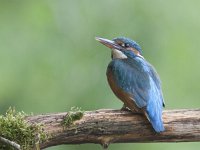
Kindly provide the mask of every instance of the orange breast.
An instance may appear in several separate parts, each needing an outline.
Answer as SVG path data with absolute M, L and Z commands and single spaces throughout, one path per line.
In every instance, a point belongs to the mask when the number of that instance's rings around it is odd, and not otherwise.
M 127 93 L 122 90 L 117 84 L 111 71 L 108 70 L 107 72 L 107 76 L 108 82 L 113 92 L 125 105 L 127 107 L 130 109 L 132 110 L 130 111 L 137 111 L 137 112 L 141 111 L 141 109 L 137 107 L 135 103 L 130 94 Z

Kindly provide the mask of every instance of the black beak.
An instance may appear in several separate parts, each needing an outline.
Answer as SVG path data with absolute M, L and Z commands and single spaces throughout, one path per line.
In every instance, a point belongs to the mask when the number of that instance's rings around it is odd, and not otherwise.
M 120 50 L 121 48 L 119 45 L 114 42 L 114 41 L 102 38 L 98 37 L 95 37 L 95 39 L 104 45 L 110 48 L 111 49 L 115 49 Z

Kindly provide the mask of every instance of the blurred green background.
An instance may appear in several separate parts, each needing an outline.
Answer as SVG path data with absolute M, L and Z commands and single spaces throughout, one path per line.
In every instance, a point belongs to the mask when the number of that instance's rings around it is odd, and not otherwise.
M 92 110 L 104 108 L 109 108 L 118 109 L 123 105 L 114 95 L 111 91 L 107 83 L 105 74 L 107 65 L 110 60 L 110 50 L 94 40 L 95 35 L 111 39 L 118 36 L 127 36 L 137 41 L 143 47 L 143 55 L 148 61 L 154 65 L 160 76 L 162 81 L 163 91 L 166 103 L 166 109 L 185 108 L 199 108 L 200 104 L 199 98 L 200 56 L 200 1 L 196 0 L 170 0 L 166 1 L 162 0 L 110 0 L 88 1 L 68 0 L 18 1 L 11 0 L 7 1 L 0 1 L 0 113 L 5 113 L 9 106 L 15 106 L 17 110 L 22 110 L 28 113 L 32 112 L 36 114 L 50 112 L 59 112 L 68 111 L 72 106 L 76 106 L 80 107 L 84 110 Z M 145 149 L 152 150 L 160 149 L 165 150 L 187 149 L 194 150 L 200 147 L 200 143 L 166 143 L 162 144 L 159 143 L 155 144 L 113 144 L 108 148 L 111 150 Z M 79 150 L 84 149 L 91 150 L 96 149 L 102 150 L 101 146 L 93 144 L 86 144 L 84 145 L 70 145 L 48 148 L 48 150 Z

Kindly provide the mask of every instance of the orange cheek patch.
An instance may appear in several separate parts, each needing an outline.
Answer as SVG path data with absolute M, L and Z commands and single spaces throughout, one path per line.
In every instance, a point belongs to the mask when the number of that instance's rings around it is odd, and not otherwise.
M 129 50 L 130 50 L 134 52 L 134 54 L 142 58 L 145 58 L 139 53 L 140 52 L 135 49 L 131 47 L 129 48 L 126 49 Z

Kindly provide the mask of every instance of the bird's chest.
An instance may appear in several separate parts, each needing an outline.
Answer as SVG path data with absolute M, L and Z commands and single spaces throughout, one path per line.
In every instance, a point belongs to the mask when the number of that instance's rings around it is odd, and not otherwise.
M 139 83 L 137 82 L 140 81 L 147 87 L 150 85 L 148 85 L 149 73 L 149 69 L 146 63 L 138 58 L 140 60 L 134 59 L 136 60 L 132 59 L 128 58 L 130 59 L 113 59 L 109 64 L 107 68 L 107 73 L 108 81 L 109 83 L 111 79 L 113 83 L 117 85 L 116 86 L 123 88 L 122 89 L 126 91 L 130 91 L 130 89 L 134 89 L 135 86 L 139 86 L 135 83 Z M 143 81 L 144 80 L 146 81 Z
M 138 109 L 133 100 L 132 97 L 127 91 L 130 87 L 135 85 L 130 85 L 129 78 L 127 78 L 127 76 L 129 73 L 126 64 L 122 62 L 111 62 L 108 67 L 107 70 L 107 79 L 110 86 L 113 92 L 120 100 L 124 102 L 124 104 L 132 110 L 138 111 Z
M 117 78 L 119 78 L 118 75 L 115 74 L 114 71 L 109 68 L 107 70 L 107 79 L 110 86 L 112 90 L 117 97 L 123 101 L 124 101 L 125 97 L 128 97 L 125 95 L 127 95 L 124 91 L 120 86 L 118 82 L 119 79 Z
M 131 86 L 135 86 L 134 85 L 130 85 L 131 81 L 130 83 L 129 81 L 134 74 L 134 72 L 133 70 L 128 63 L 123 60 L 115 60 L 111 61 L 107 68 L 107 78 L 110 85 L 112 89 L 120 88 L 121 89 L 125 91 L 127 91 Z

